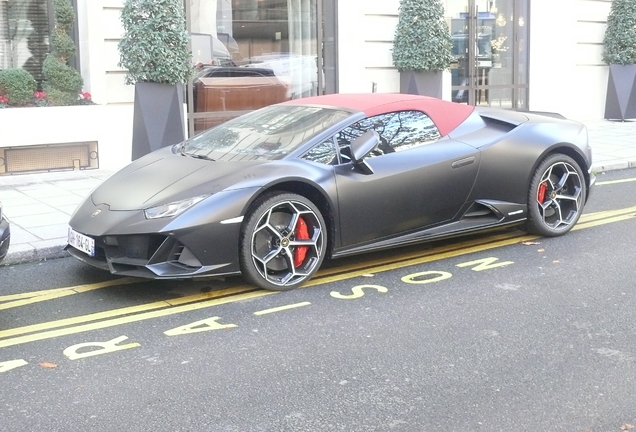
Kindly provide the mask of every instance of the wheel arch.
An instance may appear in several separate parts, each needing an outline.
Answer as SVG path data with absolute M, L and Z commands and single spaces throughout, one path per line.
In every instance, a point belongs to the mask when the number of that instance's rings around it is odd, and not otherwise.
M 303 196 L 311 201 L 320 211 L 327 226 L 326 230 L 328 233 L 326 257 L 330 257 L 334 248 L 334 244 L 336 231 L 336 217 L 333 209 L 333 205 L 326 195 L 326 193 L 314 185 L 301 181 L 290 180 L 274 184 L 261 190 L 258 194 L 254 196 L 247 208 L 246 214 L 265 196 L 270 196 L 276 193 L 292 193 Z
M 590 167 L 583 155 L 570 144 L 564 143 L 559 143 L 549 149 L 537 159 L 530 173 L 530 176 L 527 183 L 529 188 L 533 174 L 544 159 L 554 154 L 563 154 L 572 158 L 580 167 L 585 179 L 586 191 L 586 202 L 589 195 L 591 178 L 589 170 Z

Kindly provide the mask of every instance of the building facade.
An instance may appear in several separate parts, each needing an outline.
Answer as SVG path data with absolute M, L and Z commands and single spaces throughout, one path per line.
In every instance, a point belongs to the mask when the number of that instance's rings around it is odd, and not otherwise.
M 184 4 L 196 73 L 187 90 L 188 135 L 192 135 L 241 113 L 284 100 L 326 93 L 399 92 L 399 74 L 392 64 L 391 48 L 398 17 L 399 0 L 185 0 Z M 590 120 L 603 118 L 608 69 L 601 61 L 602 41 L 611 4 L 609 0 L 443 0 L 446 20 L 452 35 L 454 60 L 448 73 L 444 98 L 461 103 L 523 110 L 557 112 L 571 119 Z M 120 67 L 117 45 L 122 33 L 119 17 L 123 0 L 73 0 L 77 13 L 76 37 L 79 53 L 76 60 L 84 81 L 84 88 L 98 105 L 92 108 L 100 122 L 87 122 L 47 144 L 44 137 L 30 138 L 19 125 L 0 127 L 0 147 L 19 147 L 80 141 L 96 143 L 100 167 L 116 168 L 130 161 L 132 108 L 135 87 L 124 84 L 125 71 Z M 51 23 L 51 0 L 0 0 L 0 68 L 21 67 L 37 72 L 39 57 L 35 42 L 47 39 Z M 21 109 L 0 110 L 0 122 L 6 122 L 3 111 L 17 111 Z

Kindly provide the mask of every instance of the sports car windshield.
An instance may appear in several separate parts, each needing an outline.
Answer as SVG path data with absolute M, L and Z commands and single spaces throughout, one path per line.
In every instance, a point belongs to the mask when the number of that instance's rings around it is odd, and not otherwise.
M 220 161 L 240 161 L 271 160 L 280 159 L 294 150 L 318 133 L 351 115 L 351 112 L 320 107 L 284 105 L 273 105 L 233 119 L 185 141 L 181 149 L 181 153 L 188 156 Z

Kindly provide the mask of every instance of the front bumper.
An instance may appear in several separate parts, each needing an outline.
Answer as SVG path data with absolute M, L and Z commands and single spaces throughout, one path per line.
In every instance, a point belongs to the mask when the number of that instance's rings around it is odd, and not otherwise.
M 174 235 L 156 234 L 138 234 L 134 235 L 111 235 L 95 237 L 95 256 L 90 256 L 70 245 L 65 248 L 72 256 L 86 263 L 102 269 L 107 270 L 116 275 L 158 279 L 190 278 L 200 276 L 218 276 L 238 273 L 237 269 L 233 267 L 231 262 L 212 265 L 204 265 L 197 259 L 189 248 Z
M 243 215 L 256 189 L 242 189 L 237 191 L 217 193 L 173 218 L 146 219 L 142 210 L 111 210 L 107 204 L 94 204 L 90 198 L 82 203 L 71 218 L 69 225 L 75 231 L 95 240 L 95 256 L 91 256 L 69 245 L 65 248 L 72 256 L 86 263 L 109 271 L 113 274 L 158 279 L 167 279 L 233 275 L 240 272 L 238 254 L 241 220 L 237 215 Z

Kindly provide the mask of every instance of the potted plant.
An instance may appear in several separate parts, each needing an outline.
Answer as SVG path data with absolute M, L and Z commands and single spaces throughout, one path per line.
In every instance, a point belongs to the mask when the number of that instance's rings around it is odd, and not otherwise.
M 400 93 L 427 95 L 442 98 L 442 90 L 443 72 L 449 67 L 452 57 L 452 40 L 448 26 L 443 17 L 444 11 L 443 6 L 440 0 L 400 0 L 398 23 L 395 33 L 393 52 L 393 63 L 400 73 Z
M 623 121 L 627 118 L 636 118 L 636 0 L 613 0 L 607 22 L 607 26 L 604 38 L 604 47 L 602 57 L 603 61 L 610 66 L 605 111 L 605 119 L 619 119 Z
M 9 68 L 0 71 L 0 108 L 12 106 L 25 106 L 32 98 L 37 87 L 37 83 L 31 74 L 24 69 L 18 68 Z
M 154 150 L 183 141 L 185 137 L 183 105 L 184 101 L 184 85 L 190 77 L 193 71 L 183 4 L 182 0 L 125 0 L 121 15 L 124 33 L 118 45 L 120 56 L 120 66 L 127 69 L 126 84 L 135 84 L 133 131 L 132 158 L 134 160 Z

